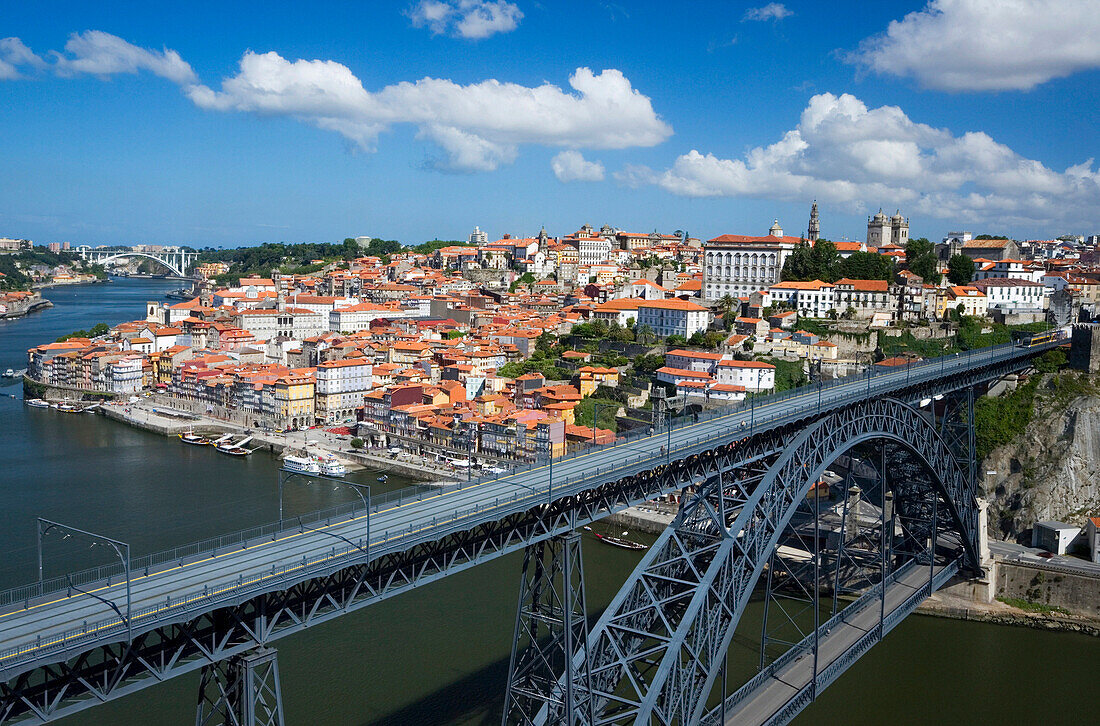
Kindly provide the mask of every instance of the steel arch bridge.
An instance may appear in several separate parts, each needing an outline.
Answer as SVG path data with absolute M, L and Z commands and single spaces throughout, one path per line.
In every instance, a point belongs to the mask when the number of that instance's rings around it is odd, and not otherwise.
M 504 554 L 524 550 L 524 572 L 504 714 L 505 723 L 720 723 L 735 714 L 740 722 L 783 723 L 958 570 L 978 568 L 972 420 L 974 395 L 987 383 L 1029 366 L 1033 357 L 1064 341 L 1057 339 L 1035 346 L 1006 345 L 771 396 L 752 408 L 722 410 L 647 436 L 433 493 L 401 492 L 352 507 L 283 522 L 127 562 L 133 569 L 103 568 L 0 593 L 0 724 L 52 720 L 182 674 L 202 670 L 198 723 L 266 724 L 283 723 L 275 640 Z M 578 527 L 670 492 L 686 492 L 681 513 L 646 556 L 601 619 L 588 628 Z M 764 606 L 758 659 L 741 682 L 729 676 L 730 640 L 751 625 L 744 616 L 749 599 Z M 844 499 L 830 511 L 809 495 L 826 466 L 845 473 Z
M 695 724 L 706 716 L 707 698 L 724 669 L 725 655 L 738 624 L 766 569 L 776 570 L 776 553 L 782 534 L 824 472 L 842 454 L 868 441 L 904 448 L 931 474 L 932 488 L 894 498 L 900 511 L 944 507 L 945 524 L 958 535 L 958 554 L 946 565 L 952 571 L 961 564 L 972 570 L 979 569 L 977 501 L 968 465 L 964 467 L 926 414 L 895 399 L 877 399 L 833 413 L 804 427 L 777 432 L 769 445 L 749 452 L 738 463 L 707 478 L 650 550 L 591 631 L 585 647 L 574 648 L 571 683 L 562 678 L 551 691 L 531 698 L 531 684 L 514 683 L 509 716 L 522 723 L 628 724 Z M 769 712 L 761 722 L 785 721 L 797 713 L 784 698 L 775 706 L 788 708 L 782 719 Z M 735 709 L 726 711 L 736 723 L 756 723 L 752 716 Z M 895 563 L 886 561 L 878 574 L 882 582 L 895 572 Z M 572 716 L 559 693 L 574 692 Z M 881 536 L 893 540 L 891 523 L 886 523 Z M 815 563 L 823 560 L 824 550 L 814 546 Z M 809 691 L 822 687 L 815 671 Z M 809 650 L 816 657 L 817 642 Z
M 128 258 L 143 258 L 153 260 L 167 267 L 176 277 L 185 277 L 188 270 L 198 257 L 198 253 L 181 250 L 152 253 L 130 250 L 96 250 L 86 245 L 78 246 L 77 251 L 83 259 L 100 264 L 104 264 L 114 260 Z

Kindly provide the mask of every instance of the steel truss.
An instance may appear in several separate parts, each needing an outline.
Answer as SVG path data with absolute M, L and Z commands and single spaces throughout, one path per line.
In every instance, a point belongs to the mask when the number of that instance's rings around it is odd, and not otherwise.
M 580 534 L 575 531 L 528 546 L 525 550 L 522 582 L 504 707 L 503 724 L 532 724 L 544 708 L 553 722 L 569 726 L 592 723 L 592 710 L 586 649 L 588 632 Z M 559 689 L 559 677 L 568 670 L 568 677 L 562 678 Z
M 593 692 L 601 699 L 612 699 L 614 686 L 625 678 L 647 699 L 638 705 L 645 711 L 686 713 L 698 711 L 695 682 L 713 683 L 711 666 L 742 609 L 739 597 L 760 574 L 741 560 L 758 561 L 791 498 L 790 471 L 778 483 L 764 480 L 784 445 L 797 443 L 799 430 L 812 431 L 818 441 L 823 427 L 858 429 L 850 414 L 904 405 L 882 399 L 843 409 L 809 411 L 797 421 L 751 426 L 743 439 L 715 441 L 712 447 L 648 470 L 637 469 L 616 481 L 594 482 L 590 488 L 558 495 L 553 501 L 456 531 L 426 532 L 420 542 L 387 551 L 384 546 L 366 556 L 333 560 L 267 592 L 254 592 L 171 611 L 128 641 L 111 632 L 76 649 L 47 652 L 0 672 L 0 725 L 26 718 L 43 723 L 243 653 L 282 637 L 496 557 L 561 534 L 625 508 L 687 487 L 702 493 L 687 503 L 679 520 L 648 553 L 642 564 L 653 563 L 653 579 L 636 592 L 621 592 L 615 604 L 626 612 L 637 606 L 635 637 L 624 633 L 621 643 L 593 656 L 593 664 L 603 658 L 602 672 L 593 671 Z M 964 374 L 895 389 L 898 399 L 912 402 L 978 385 L 1021 368 L 1023 358 L 981 365 Z M 634 654 L 658 619 L 670 635 L 650 656 L 685 651 L 683 665 L 673 670 L 663 655 L 637 678 L 631 669 L 647 659 Z M 952 518 L 976 522 L 973 498 L 946 496 Z M 954 464 L 927 452 L 951 481 L 937 481 L 941 489 L 954 487 Z M 974 527 L 965 526 L 968 555 L 973 549 Z M 906 425 L 898 436 L 912 436 L 920 427 Z M 606 625 L 589 638 L 606 638 Z M 678 689 L 686 695 L 679 700 L 667 696 Z M 889 412 L 874 420 L 889 421 Z
M 283 726 L 284 721 L 276 650 L 267 648 L 259 648 L 254 651 L 205 666 L 202 671 L 195 726 Z
M 948 512 L 939 513 L 961 533 L 968 563 L 976 564 L 976 503 L 971 482 L 933 425 L 918 411 L 894 399 L 878 399 L 835 412 L 799 431 L 787 431 L 782 449 L 758 458 L 744 458 L 733 468 L 708 479 L 648 553 L 590 633 L 589 650 L 597 724 L 690 724 L 699 722 L 739 620 L 766 563 L 775 551 L 780 535 L 826 467 L 843 452 L 865 441 L 882 440 L 907 448 L 934 476 L 934 485 Z
M 686 488 L 695 487 L 742 461 L 747 451 L 774 450 L 784 438 L 773 432 L 718 445 L 709 450 L 545 503 L 397 551 L 371 550 L 372 560 L 332 566 L 283 589 L 266 592 L 208 610 L 183 614 L 146 632 L 135 632 L 132 642 L 106 642 L 90 647 L 75 656 L 42 660 L 18 673 L 0 673 L 0 725 L 28 717 L 43 723 L 264 646 L 277 639 L 427 583 L 606 517 L 610 513 Z

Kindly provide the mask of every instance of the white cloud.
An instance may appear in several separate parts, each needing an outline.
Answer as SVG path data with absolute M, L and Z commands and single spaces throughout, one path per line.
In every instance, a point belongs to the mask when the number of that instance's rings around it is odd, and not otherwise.
M 0 80 L 12 80 L 22 77 L 19 67 L 30 66 L 38 69 L 45 65 L 44 61 L 31 51 L 19 38 L 13 37 L 0 38 Z
M 372 149 L 379 133 L 394 124 L 409 123 L 419 127 L 419 136 L 436 142 L 450 157 L 444 165 L 453 170 L 485 171 L 513 161 L 520 143 L 577 148 L 624 148 L 659 144 L 671 134 L 671 128 L 656 115 L 649 98 L 637 92 L 620 72 L 611 68 L 598 74 L 581 67 L 568 79 L 573 93 L 548 83 L 535 87 L 490 80 L 464 86 L 445 79 L 426 78 L 387 86 L 376 92 L 367 91 L 349 68 L 333 61 L 307 60 L 288 61 L 275 53 L 247 53 L 242 57 L 238 74 L 224 80 L 218 92 L 200 84 L 187 89 L 188 96 L 200 107 L 212 110 L 291 116 L 320 127 L 340 133 L 366 149 Z
M 773 2 L 760 7 L 747 9 L 741 21 L 778 21 L 795 14 L 783 4 Z
M 174 50 L 165 49 L 159 52 L 138 47 L 116 36 L 101 31 L 92 30 L 72 34 L 65 46 L 65 54 L 54 52 L 56 59 L 53 67 L 59 75 L 67 76 L 79 74 L 89 74 L 104 77 L 120 73 L 134 74 L 141 70 L 145 70 L 178 84 L 187 85 L 195 83 L 197 79 L 193 70 Z
M 421 0 L 408 13 L 415 27 L 428 27 L 433 34 L 449 34 L 455 37 L 473 40 L 483 39 L 498 33 L 507 33 L 516 29 L 524 15 L 515 4 L 502 0 Z
M 1100 32 L 1100 11 L 1095 0 L 931 0 L 923 9 L 891 22 L 884 33 L 864 40 L 857 51 L 849 55 L 847 60 L 876 73 L 915 78 L 923 87 L 948 91 L 1028 90 L 1050 80 L 1100 66 L 1100 46 L 1095 39 Z
M 798 201 L 816 197 L 855 212 L 864 210 L 866 204 L 903 207 L 910 213 L 963 222 L 986 222 L 1026 224 L 1092 223 L 1100 206 L 1100 176 L 1090 159 L 1063 172 L 1052 171 L 1040 162 L 1023 157 L 979 131 L 958 135 L 911 120 L 899 107 L 887 106 L 871 109 L 853 95 L 816 94 L 802 112 L 799 124 L 770 146 L 752 148 L 742 159 L 724 159 L 694 150 L 677 158 L 671 168 L 661 173 L 650 172 L 648 180 L 675 194 L 692 197 L 752 197 Z M 633 168 L 617 178 L 624 183 L 648 181 L 645 173 Z
M 573 150 L 567 150 L 559 153 L 551 161 L 551 167 L 558 180 L 563 182 L 582 181 L 603 181 L 605 174 L 605 169 L 602 163 L 587 161 L 579 151 Z

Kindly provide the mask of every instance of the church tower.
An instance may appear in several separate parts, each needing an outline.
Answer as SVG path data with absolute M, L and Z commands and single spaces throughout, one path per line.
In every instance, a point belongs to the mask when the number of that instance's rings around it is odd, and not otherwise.
M 807 235 L 807 239 L 810 241 L 811 245 L 819 239 L 820 233 L 820 226 L 817 203 L 815 199 L 812 204 L 808 226 Z

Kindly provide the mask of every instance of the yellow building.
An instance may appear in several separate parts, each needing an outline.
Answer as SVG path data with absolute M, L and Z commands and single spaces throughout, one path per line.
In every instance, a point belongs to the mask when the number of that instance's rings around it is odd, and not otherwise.
M 314 417 L 314 407 L 315 383 L 313 377 L 303 376 L 285 376 L 276 380 L 274 390 L 276 422 L 280 427 L 296 429 L 313 425 Z

